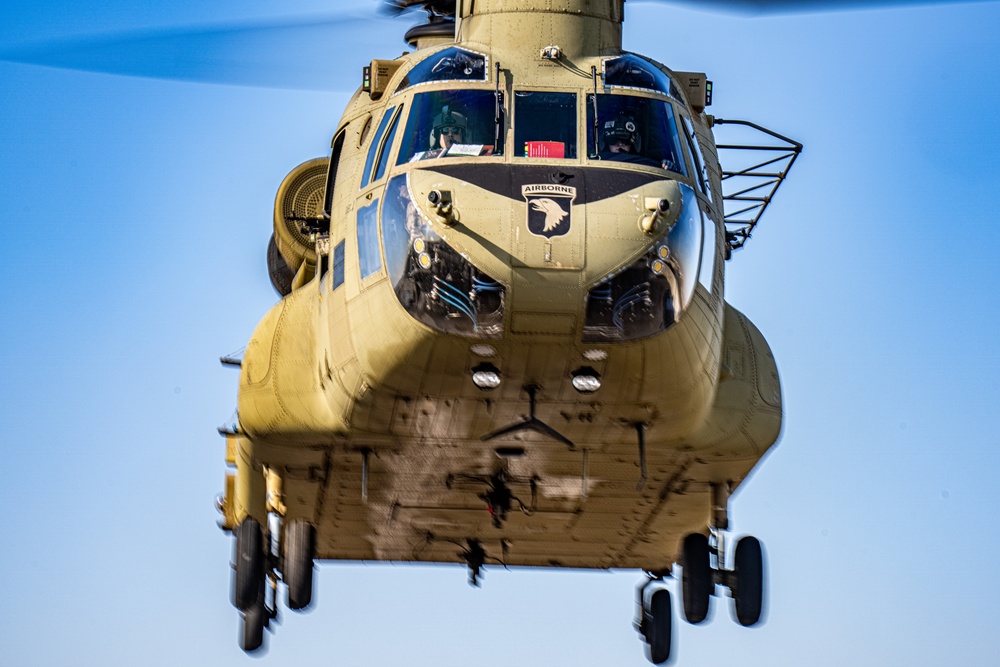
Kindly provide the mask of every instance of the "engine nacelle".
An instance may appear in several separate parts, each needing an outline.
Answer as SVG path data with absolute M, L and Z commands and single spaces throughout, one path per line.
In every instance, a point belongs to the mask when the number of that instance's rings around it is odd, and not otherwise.
M 268 247 L 268 267 L 272 282 L 276 290 L 283 295 L 312 278 L 316 263 L 315 241 L 309 229 L 308 220 L 319 218 L 323 213 L 329 158 L 315 158 L 297 166 L 284 178 L 278 189 L 274 209 L 274 234 L 272 238 L 273 247 Z

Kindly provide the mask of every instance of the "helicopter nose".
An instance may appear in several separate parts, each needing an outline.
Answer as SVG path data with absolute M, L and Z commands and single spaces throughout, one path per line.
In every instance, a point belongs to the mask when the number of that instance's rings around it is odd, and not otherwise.
M 670 327 L 681 317 L 693 298 L 697 278 L 702 238 L 702 219 L 696 195 L 690 187 L 682 183 L 673 182 L 671 186 L 661 185 L 658 192 L 648 189 L 642 202 L 639 224 L 631 216 L 630 240 L 633 259 L 619 264 L 589 289 L 587 296 L 583 341 L 588 342 L 607 342 L 633 340 L 653 335 Z M 593 254 L 598 256 L 612 252 L 597 247 Z M 628 216 L 622 215 L 618 225 L 624 225 Z

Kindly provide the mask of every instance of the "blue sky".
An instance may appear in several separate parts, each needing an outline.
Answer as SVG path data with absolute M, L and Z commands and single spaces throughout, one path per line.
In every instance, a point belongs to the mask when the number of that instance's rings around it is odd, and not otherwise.
M 0 655 L 11 665 L 342 664 L 647 665 L 631 622 L 637 574 L 489 570 L 483 590 L 470 589 L 461 567 L 321 565 L 316 609 L 285 616 L 264 657 L 248 658 L 237 648 L 237 614 L 228 602 L 230 539 L 217 529 L 212 500 L 224 480 L 223 442 L 213 430 L 232 414 L 238 377 L 216 359 L 242 346 L 274 297 L 264 265 L 274 194 L 282 177 L 299 162 L 325 154 L 349 93 L 308 92 L 114 76 L 0 61 L 0 274 L 5 285 L 0 322 L 1 567 L 8 575 L 0 609 Z M 676 626 L 678 664 L 928 665 L 993 663 L 1000 583 L 988 573 L 999 547 L 995 478 L 1000 452 L 993 411 L 1000 396 L 998 265 L 993 252 L 995 194 L 999 189 L 999 2 L 749 19 L 629 2 L 624 44 L 679 70 L 706 71 L 715 83 L 715 115 L 755 121 L 806 144 L 802 156 L 752 240 L 727 265 L 726 297 L 760 327 L 776 354 L 783 383 L 787 422 L 779 445 L 733 501 L 734 533 L 753 533 L 766 544 L 770 573 L 769 616 L 764 626 L 747 631 L 730 621 L 725 598 L 717 598 L 711 623 Z M 330 9 L 318 1 L 173 2 L 150 8 L 127 2 L 55 2 L 7 2 L 0 11 L 0 46 L 105 31 L 310 15 Z M 329 67 L 358 72 L 366 59 L 397 55 L 406 21 Z

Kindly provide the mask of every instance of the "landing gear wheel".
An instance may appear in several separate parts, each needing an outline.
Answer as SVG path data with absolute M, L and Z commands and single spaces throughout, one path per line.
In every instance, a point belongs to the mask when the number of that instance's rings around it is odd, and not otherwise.
M 248 516 L 235 530 L 235 565 L 233 595 L 233 603 L 240 611 L 246 611 L 252 607 L 263 593 L 264 565 L 263 531 L 260 523 Z
M 309 606 L 312 598 L 315 548 L 315 528 L 304 520 L 294 520 L 285 525 L 285 549 L 283 577 L 288 587 L 288 608 L 299 611 Z
M 649 659 L 654 664 L 663 664 L 670 658 L 672 631 L 672 617 L 670 593 L 665 589 L 659 589 L 652 594 L 650 599 L 645 626 L 645 634 L 649 647 Z
M 684 616 L 689 623 L 696 624 L 701 623 L 707 616 L 714 582 L 709 557 L 708 537 L 698 532 L 685 536 L 682 548 L 682 605 Z
M 254 652 L 261 648 L 264 638 L 264 629 L 268 622 L 268 612 L 265 605 L 265 588 L 261 585 L 257 600 L 242 613 L 242 623 L 240 637 L 240 647 L 246 652 Z
M 738 622 L 744 626 L 753 626 L 760 620 L 763 606 L 763 590 L 764 586 L 763 563 L 763 555 L 761 545 L 757 538 L 749 536 L 740 539 L 736 545 L 734 566 L 735 584 L 733 594 L 736 617 Z

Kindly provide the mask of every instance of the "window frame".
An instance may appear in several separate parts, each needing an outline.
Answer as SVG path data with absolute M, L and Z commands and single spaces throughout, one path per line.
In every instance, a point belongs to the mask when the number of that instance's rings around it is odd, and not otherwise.
M 580 138 L 581 140 L 581 105 L 580 90 L 568 91 L 564 88 L 554 89 L 547 89 L 543 86 L 529 89 L 517 88 L 513 89 L 510 96 L 510 109 L 506 109 L 507 104 L 505 99 L 505 112 L 510 118 L 509 128 L 505 128 L 505 133 L 510 135 L 510 141 L 513 147 L 508 153 L 512 159 L 511 164 L 518 164 L 525 160 L 555 160 L 579 163 L 582 156 Z M 572 135 L 574 143 L 572 150 L 576 154 L 572 157 L 530 157 L 523 155 L 523 149 L 519 150 L 517 108 L 518 93 L 557 95 L 565 95 L 573 98 L 573 121 L 575 125 Z M 505 144 L 508 139 L 505 135 Z
M 368 150 L 362 175 L 360 187 L 362 190 L 367 187 L 372 183 L 372 176 L 379 157 L 384 146 L 384 140 L 388 127 L 393 119 L 398 115 L 398 111 L 402 106 L 402 104 L 387 108 L 380 120 L 379 124 Z

